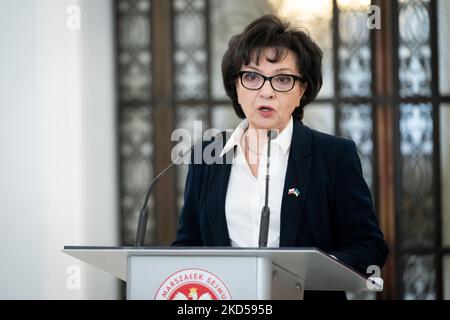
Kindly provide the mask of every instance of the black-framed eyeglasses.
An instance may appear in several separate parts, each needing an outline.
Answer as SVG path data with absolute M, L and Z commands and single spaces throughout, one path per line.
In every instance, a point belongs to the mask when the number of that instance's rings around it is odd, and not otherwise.
M 292 90 L 297 80 L 301 82 L 305 82 L 306 80 L 300 76 L 288 74 L 280 74 L 270 77 L 265 76 L 253 71 L 240 71 L 238 74 L 240 78 L 241 83 L 244 88 L 251 90 L 257 90 L 261 89 L 266 81 L 270 82 L 271 86 L 275 91 L 282 92 L 287 92 Z

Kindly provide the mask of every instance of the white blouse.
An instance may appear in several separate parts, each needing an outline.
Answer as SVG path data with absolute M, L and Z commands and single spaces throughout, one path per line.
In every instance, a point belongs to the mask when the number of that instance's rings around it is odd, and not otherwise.
M 248 126 L 247 120 L 243 120 L 230 137 L 221 153 L 221 157 L 232 148 L 236 147 L 227 191 L 225 207 L 227 224 L 232 247 L 258 247 L 261 211 L 264 204 L 267 156 L 267 145 L 263 149 L 258 168 L 258 176 L 254 177 L 246 160 L 240 142 L 243 134 Z M 279 247 L 280 233 L 280 217 L 284 186 L 293 129 L 293 121 L 292 116 L 288 124 L 271 143 L 269 194 L 270 220 L 267 247 Z

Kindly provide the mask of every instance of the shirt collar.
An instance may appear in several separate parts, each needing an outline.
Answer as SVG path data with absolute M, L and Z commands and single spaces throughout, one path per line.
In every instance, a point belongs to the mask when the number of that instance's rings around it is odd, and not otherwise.
M 236 128 L 232 134 L 230 138 L 225 145 L 220 155 L 221 158 L 225 154 L 230 150 L 236 146 L 239 146 L 242 136 L 248 127 L 248 122 L 245 118 Z M 286 153 L 289 151 L 291 143 L 293 128 L 293 120 L 292 115 L 287 125 L 276 138 L 271 141 L 280 146 L 282 150 Z
M 245 131 L 248 127 L 248 121 L 245 119 L 240 122 L 240 123 L 237 127 L 232 134 L 230 138 L 225 145 L 220 155 L 220 157 L 221 157 L 231 149 L 235 147 L 235 146 L 239 146 L 240 141 Z

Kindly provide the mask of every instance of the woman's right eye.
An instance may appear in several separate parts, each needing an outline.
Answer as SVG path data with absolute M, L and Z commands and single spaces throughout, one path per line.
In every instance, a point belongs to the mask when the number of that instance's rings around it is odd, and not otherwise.
M 245 80 L 250 81 L 254 81 L 258 79 L 259 78 L 257 74 L 251 73 L 245 73 L 244 76 Z

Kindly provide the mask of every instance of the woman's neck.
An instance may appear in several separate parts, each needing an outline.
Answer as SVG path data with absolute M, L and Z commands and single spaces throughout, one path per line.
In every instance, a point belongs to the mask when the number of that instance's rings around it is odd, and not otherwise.
M 244 134 L 249 141 L 250 139 L 251 145 L 256 144 L 258 144 L 258 146 L 263 146 L 267 143 L 268 137 L 267 138 L 268 129 L 262 128 L 257 128 L 249 124 L 248 128 L 245 130 Z M 289 122 L 289 120 L 283 127 L 279 128 L 272 128 L 272 130 L 276 130 L 279 134 L 286 128 Z

